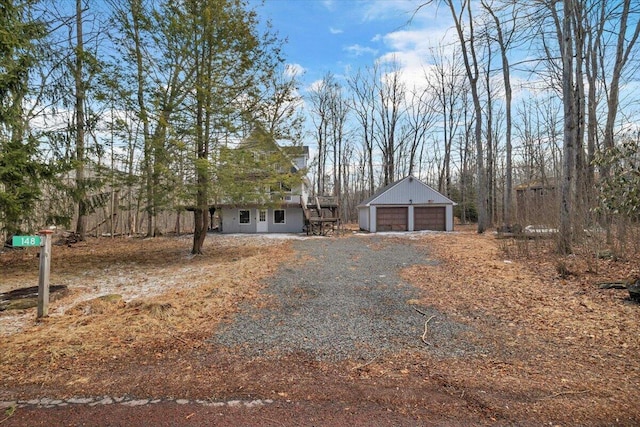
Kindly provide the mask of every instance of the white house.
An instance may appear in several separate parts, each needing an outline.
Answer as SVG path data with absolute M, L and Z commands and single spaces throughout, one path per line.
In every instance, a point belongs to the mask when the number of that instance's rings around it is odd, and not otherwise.
M 220 219 L 220 232 L 225 233 L 302 233 L 305 227 L 305 216 L 302 201 L 307 199 L 309 182 L 304 176 L 295 187 L 289 188 L 283 183 L 279 183 L 276 188 L 267 186 L 260 189 L 257 197 L 253 198 L 249 196 L 248 201 L 220 203 L 216 206 Z M 309 156 L 309 150 L 307 146 L 290 146 L 282 147 L 270 141 L 265 146 L 271 150 L 280 150 L 290 162 L 291 172 L 297 173 L 306 169 Z M 250 176 L 237 178 L 251 182 L 252 178 Z M 258 155 L 263 147 L 255 150 Z
M 359 223 L 360 229 L 371 232 L 392 231 L 417 231 L 422 230 L 453 231 L 453 210 L 454 202 L 429 186 L 412 176 L 408 176 L 381 189 L 373 195 L 358 205 Z

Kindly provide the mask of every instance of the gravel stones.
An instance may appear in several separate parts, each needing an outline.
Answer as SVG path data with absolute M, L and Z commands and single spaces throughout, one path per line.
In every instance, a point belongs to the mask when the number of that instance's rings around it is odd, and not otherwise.
M 288 265 L 283 265 L 276 274 L 269 279 L 260 303 L 268 302 L 264 309 L 246 304 L 232 322 L 223 327 L 210 341 L 237 349 L 250 356 L 279 357 L 284 354 L 305 353 L 319 361 L 336 361 L 348 359 L 369 360 L 383 353 L 426 348 L 421 340 L 425 319 L 410 302 L 424 296 L 421 291 L 403 281 L 399 275 L 400 269 L 411 265 L 432 263 L 424 249 L 412 244 L 408 238 L 395 235 L 362 235 L 342 238 L 318 238 L 293 242 L 297 257 Z M 428 325 L 433 334 L 431 351 L 457 351 L 441 348 L 464 327 L 447 321 L 443 315 L 429 308 L 418 307 L 423 314 L 437 316 Z

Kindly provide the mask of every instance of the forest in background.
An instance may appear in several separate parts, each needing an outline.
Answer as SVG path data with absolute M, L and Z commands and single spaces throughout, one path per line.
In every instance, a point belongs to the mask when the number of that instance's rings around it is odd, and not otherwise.
M 496 225 L 510 230 L 514 224 L 534 224 L 559 229 L 558 250 L 566 254 L 586 230 L 601 229 L 610 238 L 632 240 L 640 203 L 640 166 L 638 116 L 638 36 L 640 32 L 640 7 L 630 0 L 611 2 L 580 0 L 536 0 L 525 3 L 507 0 L 415 2 L 416 15 L 436 4 L 453 19 L 450 39 L 435 41 L 420 83 L 407 84 L 399 58 L 389 57 L 346 75 L 331 72 L 304 93 L 295 67 L 288 66 L 276 28 L 261 25 L 260 9 L 243 0 L 118 0 L 61 2 L 46 0 L 8 0 L 0 12 L 0 223 L 4 237 L 53 225 L 74 230 L 80 238 L 92 234 L 156 235 L 169 232 L 194 232 L 192 253 L 200 253 L 209 225 L 209 207 L 225 194 L 219 153 L 234 146 L 258 128 L 277 141 L 314 148 L 308 173 L 314 194 L 337 196 L 345 222 L 355 218 L 357 204 L 376 190 L 411 173 L 457 202 L 460 221 L 476 221 L 480 233 Z

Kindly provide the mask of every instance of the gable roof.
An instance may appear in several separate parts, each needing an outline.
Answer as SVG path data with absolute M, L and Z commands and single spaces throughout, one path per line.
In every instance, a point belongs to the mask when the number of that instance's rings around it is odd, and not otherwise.
M 255 125 L 249 135 L 238 143 L 235 148 L 225 148 L 228 150 L 234 150 L 254 152 L 273 153 L 280 153 L 295 166 L 295 170 L 291 171 L 294 173 L 299 169 L 305 167 L 309 157 L 309 147 L 301 145 L 280 145 L 261 125 Z
M 425 203 L 446 204 L 457 204 L 451 200 L 423 182 L 412 176 L 408 176 L 382 188 L 368 198 L 362 201 L 357 207 L 365 207 L 378 204 L 421 204 Z
M 391 183 L 386 186 L 381 188 L 372 195 L 366 199 L 361 202 L 357 207 L 365 206 L 370 205 L 372 201 L 376 199 L 381 195 L 392 188 L 400 183 L 400 180 L 393 183 Z

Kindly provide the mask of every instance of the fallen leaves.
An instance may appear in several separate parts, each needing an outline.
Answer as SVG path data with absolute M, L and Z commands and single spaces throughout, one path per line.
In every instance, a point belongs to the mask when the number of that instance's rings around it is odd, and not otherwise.
M 470 327 L 455 338 L 467 340 L 482 351 L 441 359 L 429 356 L 428 345 L 424 352 L 383 355 L 373 350 L 371 358 L 348 365 L 350 379 L 396 387 L 401 384 L 408 392 L 422 396 L 434 384 L 474 408 L 501 420 L 530 420 L 534 426 L 544 419 L 586 424 L 591 420 L 621 420 L 622 425 L 640 417 L 634 398 L 640 386 L 640 367 L 636 360 L 640 351 L 640 306 L 626 302 L 621 290 L 599 290 L 595 282 L 623 279 L 637 269 L 632 260 L 596 260 L 585 260 L 578 256 L 567 259 L 565 264 L 574 274 L 560 280 L 553 253 L 545 242 L 516 242 L 512 248 L 488 234 L 480 235 L 467 228 L 453 233 L 427 233 L 411 238 L 409 244 L 424 246 L 432 265 L 408 266 L 402 277 L 424 291 L 424 298 L 407 300 L 408 307 L 435 307 L 441 314 Z M 189 240 L 183 238 L 94 240 L 78 247 L 55 247 L 51 280 L 67 283 L 72 294 L 52 304 L 52 316 L 35 324 L 29 310 L 15 318 L 27 327 L 19 333 L 6 332 L 0 355 L 0 382 L 5 390 L 42 390 L 45 386 L 57 392 L 82 395 L 129 387 L 157 396 L 168 390 L 188 390 L 196 379 L 207 386 L 217 380 L 234 391 L 231 377 L 247 376 L 246 383 L 273 388 L 271 370 L 246 372 L 246 359 L 207 364 L 207 340 L 219 323 L 231 318 L 242 301 L 257 299 L 263 279 L 274 272 L 281 261 L 291 268 L 305 268 L 305 254 L 294 259 L 288 242 L 216 236 L 206 241 L 205 256 L 189 256 Z M 37 275 L 37 265 L 28 253 L 0 257 L 4 288 L 16 288 Z M 299 376 L 279 382 L 276 396 L 287 400 L 324 390 L 297 390 L 311 371 L 301 370 Z M 415 339 L 428 341 L 433 337 L 428 316 Z M 323 385 L 341 391 L 345 374 L 339 367 L 330 367 L 338 372 L 336 383 Z M 403 407 L 407 397 L 386 396 L 390 406 Z M 411 390 L 412 379 L 421 385 Z M 271 300 L 254 301 L 259 304 L 271 304 Z M 0 327 L 8 316 L 0 314 Z M 385 250 L 383 241 L 374 249 Z M 157 367 L 175 369 L 175 374 Z M 121 295 L 105 299 L 100 295 Z
M 450 360 L 439 369 L 466 390 L 493 390 L 487 401 L 499 408 L 501 399 L 513 400 L 514 394 L 523 396 L 520 402 L 511 402 L 510 411 L 520 411 L 524 415 L 532 405 L 541 413 L 555 414 L 574 413 L 576 422 L 608 414 L 615 420 L 614 414 L 627 411 L 638 416 L 633 397 L 640 384 L 640 371 L 636 360 L 640 350 L 640 334 L 636 333 L 640 320 L 640 307 L 624 301 L 620 294 L 600 290 L 592 284 L 599 277 L 588 271 L 588 262 L 572 257 L 570 267 L 574 275 L 561 280 L 555 271 L 554 255 L 540 242 L 535 242 L 524 252 L 528 256 L 510 256 L 505 263 L 504 241 L 497 241 L 490 234 L 478 235 L 469 230 L 448 235 L 428 234 L 417 244 L 426 246 L 439 262 L 431 266 L 413 266 L 404 270 L 402 277 L 426 291 L 422 306 L 431 306 L 474 328 L 473 336 L 484 346 L 491 349 L 484 357 Z M 600 265 L 600 275 L 619 276 L 626 265 L 610 265 L 609 270 Z M 620 330 L 626 331 L 624 338 L 620 338 Z

